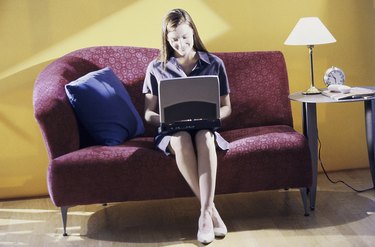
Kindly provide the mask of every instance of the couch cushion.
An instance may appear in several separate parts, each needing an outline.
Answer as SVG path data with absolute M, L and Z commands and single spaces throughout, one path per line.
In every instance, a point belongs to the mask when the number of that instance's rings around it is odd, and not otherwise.
M 174 156 L 167 156 L 154 148 L 154 141 L 152 137 L 136 137 L 120 145 L 108 147 L 109 146 L 92 146 L 75 151 L 52 160 L 48 169 L 48 187 L 51 198 L 56 206 L 65 206 L 109 202 L 116 202 L 138 200 L 171 198 L 187 196 L 193 196 L 192 192 L 180 173 L 175 162 Z
M 225 119 L 222 126 L 221 131 L 271 125 L 286 125 L 293 126 L 290 101 L 288 97 L 289 93 L 289 87 L 288 78 L 285 61 L 282 53 L 278 51 L 266 51 L 262 52 L 229 52 L 215 53 L 224 61 L 228 77 L 231 92 L 230 94 L 232 109 L 232 113 L 229 118 Z
M 122 83 L 110 68 L 105 68 L 91 72 L 66 85 L 65 90 L 71 104 L 79 120 L 94 140 L 95 144 L 112 146 L 120 144 L 129 139 L 144 133 L 144 128 L 142 120 L 131 101 L 128 93 Z
M 230 149 L 226 152 L 218 152 L 218 159 L 219 163 L 217 177 L 217 193 L 245 192 L 250 191 L 279 189 L 282 188 L 294 188 L 307 187 L 311 185 L 312 172 L 309 147 L 306 138 L 301 134 L 295 131 L 292 127 L 284 125 L 274 125 L 272 126 L 265 126 L 239 129 L 221 132 L 221 134 L 230 144 Z M 232 182 L 235 177 L 237 182 Z
M 137 137 L 115 147 L 94 146 L 82 149 L 56 158 L 49 164 L 48 181 L 49 192 L 55 205 L 60 206 L 109 202 L 156 199 L 193 196 L 191 191 L 178 169 L 173 156 L 166 156 L 161 152 L 155 149 L 152 137 Z M 284 188 L 297 188 L 311 186 L 312 170 L 306 138 L 288 126 L 277 125 L 233 130 L 221 133 L 230 143 L 230 149 L 226 151 L 218 151 L 218 164 L 216 193 L 219 194 L 268 190 Z

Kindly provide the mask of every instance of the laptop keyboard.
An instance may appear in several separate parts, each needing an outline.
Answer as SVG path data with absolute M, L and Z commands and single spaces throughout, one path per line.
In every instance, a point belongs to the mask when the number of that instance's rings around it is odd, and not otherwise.
M 169 124 L 165 123 L 162 123 L 161 127 L 162 131 L 178 131 L 189 130 L 210 129 L 215 130 L 219 128 L 221 126 L 221 122 L 220 119 L 210 120 L 206 120 L 201 119 L 203 120 L 192 120 L 180 121 Z

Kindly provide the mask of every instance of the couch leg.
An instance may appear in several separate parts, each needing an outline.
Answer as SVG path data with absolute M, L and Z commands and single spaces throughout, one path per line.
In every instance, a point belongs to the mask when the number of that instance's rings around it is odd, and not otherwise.
M 302 198 L 304 209 L 304 216 L 309 216 L 309 213 L 307 199 L 307 188 L 300 188 L 300 193 Z
M 66 231 L 67 219 L 68 207 L 62 207 L 60 208 L 61 212 L 63 227 L 63 236 L 68 236 L 67 232 Z

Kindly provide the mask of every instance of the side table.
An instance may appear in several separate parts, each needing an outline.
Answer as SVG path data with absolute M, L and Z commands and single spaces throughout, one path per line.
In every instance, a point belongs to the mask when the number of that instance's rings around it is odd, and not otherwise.
M 375 136 L 375 97 L 371 97 L 351 99 L 336 101 L 328 97 L 321 94 L 309 95 L 305 95 L 300 92 L 289 94 L 289 99 L 295 101 L 302 103 L 303 133 L 307 138 L 309 143 L 310 153 L 311 153 L 313 181 L 310 190 L 310 208 L 314 211 L 316 200 L 317 183 L 318 163 L 318 141 L 317 118 L 316 103 L 348 103 L 361 101 L 364 102 L 365 125 L 369 164 L 374 188 L 375 188 L 375 148 L 374 144 Z M 365 87 L 371 89 L 375 90 L 375 87 Z

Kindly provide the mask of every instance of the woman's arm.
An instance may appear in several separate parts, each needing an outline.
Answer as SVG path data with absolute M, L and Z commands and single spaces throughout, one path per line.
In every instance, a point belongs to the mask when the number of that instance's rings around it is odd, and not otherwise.
M 231 105 L 230 98 L 229 94 L 221 96 L 220 97 L 220 101 L 221 105 L 220 110 L 220 119 L 222 120 L 230 116 L 232 110 L 231 109 Z
M 158 113 L 156 112 L 158 101 L 158 97 L 152 94 L 147 93 L 146 95 L 145 93 L 145 112 L 144 116 L 145 120 L 153 125 L 157 126 L 160 125 L 160 117 Z

